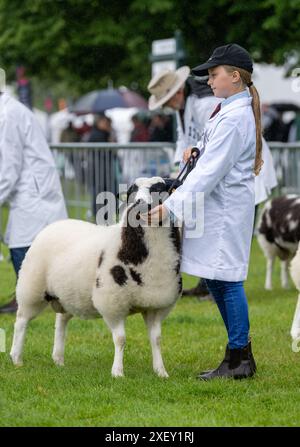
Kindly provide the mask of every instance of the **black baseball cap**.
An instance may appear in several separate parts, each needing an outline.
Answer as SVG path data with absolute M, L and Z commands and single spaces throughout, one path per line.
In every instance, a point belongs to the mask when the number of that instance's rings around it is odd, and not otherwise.
M 194 75 L 199 76 L 203 76 L 208 75 L 208 69 L 215 67 L 219 65 L 229 65 L 238 67 L 246 70 L 251 73 L 253 72 L 253 62 L 250 55 L 247 50 L 237 44 L 233 43 L 233 44 L 224 45 L 216 48 L 210 58 L 204 63 L 196 67 L 191 70 Z

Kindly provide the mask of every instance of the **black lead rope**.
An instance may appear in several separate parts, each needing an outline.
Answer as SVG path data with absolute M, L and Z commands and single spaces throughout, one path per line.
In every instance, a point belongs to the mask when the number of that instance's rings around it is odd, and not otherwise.
M 168 191 L 169 196 L 173 191 L 173 189 L 179 187 L 184 181 L 188 175 L 194 168 L 196 164 L 200 154 L 200 150 L 196 147 L 192 147 L 191 154 L 186 163 L 176 178 L 171 185 Z M 184 174 L 182 178 L 180 178 L 182 174 L 183 174 L 186 169 L 186 173 Z M 192 154 L 196 154 L 195 156 Z

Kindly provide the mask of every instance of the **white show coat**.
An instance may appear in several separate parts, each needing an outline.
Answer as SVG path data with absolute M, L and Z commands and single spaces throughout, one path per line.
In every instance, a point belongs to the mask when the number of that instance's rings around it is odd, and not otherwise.
M 190 146 L 195 146 L 200 139 L 202 133 L 206 123 L 217 105 L 220 101 L 220 99 L 213 96 L 200 97 L 200 98 L 192 94 L 187 97 L 184 112 L 184 131 L 183 128 L 179 112 L 176 110 L 177 132 L 177 136 L 176 149 L 174 159 L 174 163 L 177 163 L 181 161 L 185 150 Z
M 10 205 L 9 217 L 4 242 L 11 248 L 30 246 L 37 234 L 47 225 L 57 220 L 67 218 L 67 214 L 59 178 L 53 157 L 44 136 L 43 132 L 34 115 L 31 111 L 18 101 L 4 93 L 0 97 L 0 205 L 6 202 Z
M 187 177 L 183 185 L 178 188 L 163 204 L 181 220 L 185 220 L 183 206 L 195 202 L 192 192 L 204 192 L 204 231 L 202 236 L 195 238 L 187 237 L 187 230 L 184 226 L 183 237 L 181 271 L 193 275 L 209 279 L 215 279 L 229 281 L 240 281 L 245 280 L 247 276 L 251 241 L 253 229 L 255 196 L 254 185 L 254 165 L 256 145 L 255 122 L 251 105 L 252 97 L 247 96 L 235 100 L 221 108 L 220 112 L 208 121 L 201 139 L 197 145 L 202 154 L 193 170 Z

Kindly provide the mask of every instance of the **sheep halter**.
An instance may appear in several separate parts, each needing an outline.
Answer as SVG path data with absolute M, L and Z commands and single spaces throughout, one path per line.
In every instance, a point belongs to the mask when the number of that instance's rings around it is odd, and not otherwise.
M 200 153 L 199 149 L 197 147 L 193 147 L 191 151 L 191 154 L 186 163 L 180 172 L 171 185 L 168 191 L 169 196 L 173 191 L 175 187 L 177 187 L 176 188 L 182 185 L 189 173 L 193 170 L 196 165 L 197 161 L 199 157 Z M 186 171 L 182 178 L 181 177 L 185 170 L 187 170 Z M 196 154 L 195 156 L 192 154 Z

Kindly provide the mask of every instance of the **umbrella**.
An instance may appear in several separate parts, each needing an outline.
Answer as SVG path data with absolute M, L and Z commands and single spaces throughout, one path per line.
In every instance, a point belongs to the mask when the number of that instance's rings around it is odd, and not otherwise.
M 128 89 L 123 87 L 123 88 L 116 89 L 108 88 L 110 89 L 92 91 L 86 94 L 77 100 L 71 109 L 74 113 L 100 113 L 105 111 L 105 110 L 118 107 L 123 108 L 135 107 L 138 108 L 147 109 L 148 107 L 146 100 L 138 94 Z

